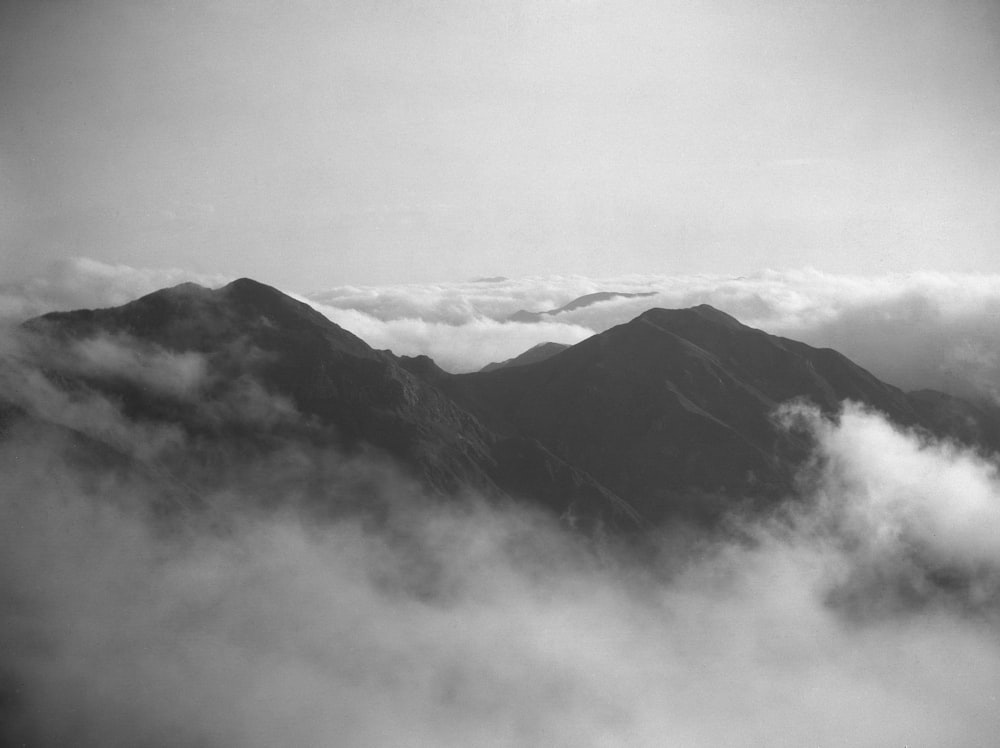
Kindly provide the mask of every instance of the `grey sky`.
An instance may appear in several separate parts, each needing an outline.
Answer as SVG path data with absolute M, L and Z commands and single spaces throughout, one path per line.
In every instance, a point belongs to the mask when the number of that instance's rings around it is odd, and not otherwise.
M 834 272 L 880 272 L 919 269 L 1000 271 L 1000 7 L 994 2 L 601 2 L 597 0 L 366 2 L 227 0 L 134 2 L 123 0 L 8 0 L 0 5 L 0 273 L 7 278 L 36 271 L 55 258 L 76 255 L 141 266 L 179 266 L 199 272 L 245 275 L 303 291 L 335 284 L 443 280 L 489 275 L 709 272 L 738 275 L 769 267 L 811 266 Z

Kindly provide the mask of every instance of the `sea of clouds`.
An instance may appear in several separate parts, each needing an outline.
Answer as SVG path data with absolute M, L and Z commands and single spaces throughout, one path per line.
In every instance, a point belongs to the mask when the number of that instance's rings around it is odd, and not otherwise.
M 378 457 L 309 452 L 292 442 L 249 465 L 238 452 L 206 465 L 194 454 L 201 448 L 173 426 L 131 422 L 114 397 L 83 389 L 59 396 L 38 367 L 118 377 L 196 404 L 210 375 L 199 358 L 134 345 L 126 339 L 99 339 L 71 350 L 45 351 L 5 342 L 0 396 L 57 425 L 41 428 L 10 420 L 0 443 L 0 736 L 5 744 L 101 746 L 719 746 L 987 746 L 1000 730 L 1000 544 L 1000 478 L 992 459 L 894 427 L 879 415 L 850 404 L 835 422 L 801 405 L 778 414 L 788 428 L 809 432 L 816 446 L 793 496 L 769 516 L 731 517 L 724 531 L 705 536 L 653 531 L 638 544 L 582 537 L 531 508 L 466 496 L 448 501 L 428 496 Z M 183 470 L 189 452 L 192 481 L 211 469 L 197 506 L 162 510 L 175 488 L 160 469 Z M 80 458 L 80 442 L 68 429 L 127 455 L 108 467 Z M 288 404 L 241 384 L 241 396 L 274 418 L 296 419 Z M 299 493 L 319 465 L 326 479 L 307 503 Z M 72 413 L 60 422 L 53 397 L 69 398 Z M 170 370 L 184 386 L 163 381 Z M 317 499 L 335 510 L 315 512 Z
M 707 303 L 751 326 L 817 346 L 837 349 L 883 379 L 907 390 L 932 388 L 966 396 L 998 397 L 1000 376 L 1000 276 L 924 273 L 864 277 L 827 274 L 813 270 L 764 271 L 753 276 L 624 276 L 615 278 L 545 277 L 417 286 L 341 287 L 308 295 L 329 318 L 359 334 L 373 345 L 409 355 L 425 352 L 450 372 L 476 370 L 487 363 L 513 357 L 539 342 L 575 343 L 592 334 L 629 321 L 651 307 L 682 308 Z M 651 295 L 616 298 L 542 318 L 538 323 L 512 323 L 508 318 L 520 309 L 536 312 L 556 309 L 581 296 L 600 291 Z

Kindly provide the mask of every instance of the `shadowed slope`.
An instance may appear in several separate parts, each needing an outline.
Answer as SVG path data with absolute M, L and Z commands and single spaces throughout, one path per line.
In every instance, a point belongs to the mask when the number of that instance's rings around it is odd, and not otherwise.
M 846 398 L 880 410 L 901 425 L 944 426 L 903 392 L 879 380 L 835 351 L 815 348 L 751 328 L 707 305 L 682 310 L 654 309 L 538 363 L 454 377 L 450 384 L 454 395 L 498 429 L 530 435 L 572 464 L 578 464 L 653 520 L 677 513 L 712 516 L 741 498 L 779 497 L 790 488 L 795 469 L 808 446 L 775 424 L 772 417 L 778 404 L 795 400 L 808 400 L 832 414 Z
M 583 472 L 563 462 L 538 443 L 511 435 L 501 438 L 431 384 L 408 370 L 396 356 L 373 349 L 308 306 L 269 287 L 245 278 L 213 291 L 190 283 L 159 291 L 117 308 L 50 314 L 27 323 L 26 328 L 64 346 L 103 336 L 126 340 L 129 346 L 150 346 L 173 353 L 197 353 L 207 361 L 207 374 L 196 399 L 189 401 L 147 392 L 112 377 L 88 375 L 74 379 L 124 401 L 132 418 L 184 424 L 188 434 L 204 438 L 222 438 L 245 449 L 292 439 L 351 451 L 369 444 L 397 458 L 428 485 L 446 493 L 467 489 L 526 497 L 562 513 L 571 509 L 592 519 L 620 517 L 632 523 L 630 508 Z M 258 384 L 265 396 L 286 400 L 295 411 L 272 423 L 241 423 L 229 417 L 205 419 L 211 405 L 226 401 L 237 382 Z

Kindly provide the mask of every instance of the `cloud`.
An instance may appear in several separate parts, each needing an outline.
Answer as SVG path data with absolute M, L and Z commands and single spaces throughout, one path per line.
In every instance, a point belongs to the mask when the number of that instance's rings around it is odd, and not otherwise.
M 787 422 L 803 426 L 818 439 L 820 459 L 809 490 L 814 502 L 808 506 L 810 536 L 821 535 L 841 545 L 844 555 L 841 584 L 830 593 L 860 606 L 860 611 L 944 602 L 995 609 L 1000 591 L 1000 551 L 994 541 L 1000 531 L 1000 479 L 995 461 L 948 442 L 934 441 L 924 434 L 905 431 L 857 405 L 848 403 L 836 424 L 823 419 L 815 410 L 787 406 L 783 415 Z
M 481 368 L 478 362 L 502 361 L 516 356 L 535 345 L 540 336 L 547 341 L 574 344 L 592 336 L 593 330 L 580 325 L 557 323 L 544 323 L 528 324 L 499 321 L 483 317 L 474 317 L 461 325 L 410 318 L 380 320 L 358 311 L 340 309 L 314 304 L 329 319 L 362 338 L 376 349 L 388 349 L 398 355 L 428 355 L 446 371 L 459 372 Z
M 0 322 L 17 323 L 48 312 L 84 308 L 100 308 L 120 305 L 158 289 L 188 281 L 198 282 L 204 285 L 216 286 L 232 279 L 221 276 L 204 276 L 173 268 L 138 268 L 122 264 L 113 265 L 82 257 L 54 261 L 44 274 L 16 282 L 0 284 Z
M 76 373 L 88 376 L 121 378 L 131 383 L 154 392 L 181 398 L 192 398 L 208 379 L 207 363 L 204 356 L 191 352 L 175 353 L 153 346 L 145 346 L 127 338 L 103 335 L 83 340 L 72 341 L 64 363 Z
M 83 341 L 67 351 L 58 350 L 26 337 L 5 335 L 0 338 L 4 345 L 4 354 L 0 361 L 0 404 L 10 404 L 33 418 L 88 437 L 140 460 L 149 460 L 183 443 L 181 428 L 169 423 L 156 424 L 134 421 L 123 416 L 120 400 L 84 385 L 68 388 L 57 385 L 65 374 L 78 375 L 87 373 L 86 353 L 82 359 L 73 354 L 77 351 L 91 351 Z M 117 356 L 107 359 L 98 366 L 90 365 L 97 374 L 110 375 L 116 357 L 123 377 L 152 371 L 149 358 L 140 363 L 134 351 L 116 347 Z M 163 382 L 162 373 L 157 373 L 153 379 Z
M 787 425 L 810 433 L 817 452 L 801 476 L 801 494 L 768 518 L 734 518 L 730 538 L 695 538 L 683 546 L 653 536 L 651 555 L 586 540 L 533 510 L 466 497 L 446 502 L 425 496 L 382 461 L 325 453 L 323 469 L 332 480 L 318 489 L 329 503 L 352 508 L 319 517 L 296 499 L 303 477 L 318 469 L 313 455 L 293 447 L 251 464 L 216 465 L 218 482 L 204 497 L 208 510 L 165 516 L 153 510 L 165 486 L 141 470 L 89 479 L 95 467 L 62 459 L 62 444 L 43 433 L 13 430 L 0 445 L 0 632 L 0 700 L 6 741 L 36 745 L 135 746 L 410 745 L 585 746 L 984 745 L 1000 727 L 994 700 L 1000 688 L 1000 648 L 996 636 L 1000 485 L 994 464 L 954 446 L 894 428 L 878 415 L 849 405 L 835 422 L 805 408 L 784 412 Z M 271 477 L 254 501 L 243 496 L 243 472 Z
M 426 352 L 447 368 L 458 371 L 475 370 L 492 361 L 504 360 L 542 341 L 571 342 L 634 318 L 650 307 L 676 308 L 708 303 L 755 327 L 822 347 L 834 347 L 885 380 L 905 389 L 935 388 L 965 396 L 995 398 L 1000 377 L 1000 278 L 984 275 L 927 273 L 873 276 L 850 276 L 804 271 L 766 271 L 745 278 L 715 275 L 659 276 L 624 276 L 615 278 L 539 277 L 491 282 L 379 287 L 344 287 L 313 294 L 309 298 L 333 320 L 400 353 Z M 510 323 L 494 328 L 489 322 L 504 321 L 520 309 L 539 311 L 556 309 L 574 299 L 598 291 L 654 293 L 646 298 L 617 298 L 548 317 L 538 325 Z M 416 335 L 417 319 L 425 324 Z
M 240 341 L 209 354 L 172 351 L 128 336 L 102 334 L 66 341 L 22 329 L 0 333 L 0 406 L 8 404 L 31 417 L 84 436 L 143 462 L 179 460 L 181 468 L 191 463 L 186 452 L 190 447 L 188 430 L 216 432 L 220 429 L 260 435 L 280 432 L 282 427 L 304 427 L 304 419 L 287 397 L 269 391 L 252 376 L 253 365 L 265 354 Z M 219 362 L 236 369 L 219 369 Z M 144 418 L 136 418 L 134 412 L 146 413 Z

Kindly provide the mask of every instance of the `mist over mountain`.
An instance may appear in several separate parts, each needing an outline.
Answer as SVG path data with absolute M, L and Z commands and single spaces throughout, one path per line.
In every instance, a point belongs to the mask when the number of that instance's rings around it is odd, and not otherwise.
M 170 287 L 114 308 L 53 313 L 32 320 L 5 340 L 0 377 L 1 628 L 8 646 L 0 658 L 1 737 L 10 744 L 106 746 L 434 745 L 609 745 L 984 744 L 997 730 L 1000 494 L 995 461 L 998 420 L 989 406 L 926 390 L 907 394 L 836 353 L 757 330 L 710 306 L 647 310 L 632 320 L 539 359 L 486 372 L 451 375 L 429 358 L 380 352 L 307 305 L 262 284 L 244 278 L 214 290 L 193 284 Z

